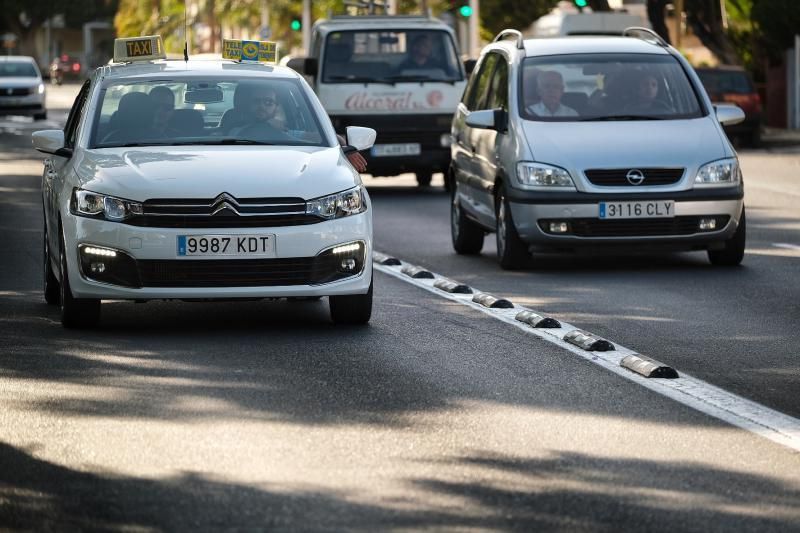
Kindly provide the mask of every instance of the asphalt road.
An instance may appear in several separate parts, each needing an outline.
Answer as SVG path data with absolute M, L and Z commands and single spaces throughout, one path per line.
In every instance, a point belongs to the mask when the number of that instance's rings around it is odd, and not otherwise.
M 44 303 L 40 288 L 41 253 L 40 158 L 29 147 L 29 133 L 40 124 L 0 120 L 0 345 L 0 530 L 347 530 L 782 531 L 800 531 L 800 453 L 661 396 L 556 346 L 385 274 L 376 273 L 375 311 L 369 328 L 340 328 L 330 324 L 326 302 L 107 303 L 100 328 L 82 332 L 61 329 L 56 310 Z M 715 385 L 795 417 L 800 416 L 797 327 L 799 250 L 774 244 L 800 245 L 796 155 L 757 152 L 741 154 L 748 186 L 749 247 L 743 268 L 714 269 L 699 255 L 612 258 L 546 257 L 527 271 L 506 273 L 495 264 L 489 239 L 482 257 L 456 257 L 449 244 L 447 198 L 439 187 L 419 193 L 408 178 L 367 180 L 373 200 L 378 249 L 543 311 L 673 365 Z M 51 106 L 69 100 L 70 87 L 51 89 Z M 54 126 L 64 111 L 50 113 Z

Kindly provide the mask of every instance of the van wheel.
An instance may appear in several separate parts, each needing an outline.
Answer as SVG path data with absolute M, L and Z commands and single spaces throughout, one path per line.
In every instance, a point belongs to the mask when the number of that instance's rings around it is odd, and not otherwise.
M 364 294 L 333 296 L 329 296 L 329 303 L 331 318 L 335 324 L 367 324 L 371 317 L 372 309 L 373 283 L 371 282 L 368 292 Z
M 723 249 L 719 250 L 708 250 L 708 257 L 710 262 L 716 266 L 736 266 L 740 264 L 744 258 L 746 239 L 746 223 L 745 210 L 743 208 L 741 217 L 736 231 L 732 237 L 726 241 Z
M 84 328 L 96 325 L 100 318 L 101 304 L 100 299 L 76 298 L 73 297 L 69 283 L 68 269 L 67 265 L 64 240 L 62 238 L 60 254 L 60 268 L 61 272 L 60 295 L 61 321 L 63 326 L 67 328 Z
M 418 186 L 421 187 L 428 187 L 431 185 L 433 172 L 427 171 L 420 171 L 415 173 Z
M 57 305 L 60 301 L 60 284 L 53 271 L 50 259 L 50 253 L 46 227 L 45 225 L 43 252 L 43 290 L 46 303 L 50 305 Z
M 451 193 L 451 235 L 453 247 L 458 254 L 467 255 L 476 255 L 481 252 L 484 242 L 484 231 L 479 226 L 469 219 L 468 219 L 460 205 L 457 194 L 455 185 Z
M 501 267 L 507 270 L 511 270 L 523 268 L 530 260 L 530 256 L 527 245 L 522 241 L 518 234 L 514 225 L 510 208 L 504 188 L 502 184 L 498 190 L 495 207 L 497 224 L 496 233 L 497 254 Z

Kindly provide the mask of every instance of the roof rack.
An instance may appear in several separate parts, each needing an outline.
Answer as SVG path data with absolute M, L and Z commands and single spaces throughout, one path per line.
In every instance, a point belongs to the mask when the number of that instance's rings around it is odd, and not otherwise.
M 657 44 L 662 47 L 668 47 L 669 45 L 661 36 L 651 29 L 643 27 L 634 27 L 627 27 L 623 32 L 622 35 L 626 37 L 633 37 Z
M 492 42 L 497 42 L 509 36 L 514 36 L 516 40 L 516 47 L 519 49 L 524 49 L 523 35 L 520 31 L 513 29 L 505 29 L 499 32 Z

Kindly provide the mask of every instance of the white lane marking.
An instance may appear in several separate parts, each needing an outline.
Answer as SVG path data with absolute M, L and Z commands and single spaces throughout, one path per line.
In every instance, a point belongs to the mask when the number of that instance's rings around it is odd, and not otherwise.
M 785 243 L 773 243 L 772 245 L 775 247 L 779 248 L 795 250 L 800 250 L 800 245 L 797 245 Z
M 569 351 L 622 377 L 703 413 L 800 452 L 800 420 L 794 418 L 695 378 L 676 368 L 680 376 L 676 379 L 649 379 L 620 366 L 620 361 L 628 355 L 639 353 L 611 341 L 617 349 L 607 352 L 589 352 L 563 341 L 565 334 L 578 328 L 563 321 L 560 329 L 536 329 L 516 320 L 516 314 L 528 308 L 514 304 L 514 309 L 490 309 L 472 301 L 473 294 L 451 294 L 438 289 L 432 285 L 439 279 L 450 279 L 432 272 L 434 279 L 416 279 L 402 273 L 401 268 L 410 264 L 401 260 L 401 266 L 386 266 L 375 262 L 372 268 L 426 290 L 444 298 L 472 308 Z M 656 354 L 642 354 L 657 358 Z M 544 316 L 550 316 L 544 313 L 532 310 Z M 476 293 L 482 291 L 471 286 Z M 498 294 L 492 295 L 501 298 Z

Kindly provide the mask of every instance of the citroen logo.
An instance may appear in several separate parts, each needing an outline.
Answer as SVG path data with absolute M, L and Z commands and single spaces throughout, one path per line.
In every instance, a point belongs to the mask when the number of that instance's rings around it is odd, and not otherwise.
M 212 207 L 212 211 L 211 215 L 213 216 L 225 211 L 229 211 L 236 215 L 239 215 L 238 209 L 238 202 L 232 196 L 227 193 L 222 193 L 213 200 Z
M 643 182 L 645 178 L 644 174 L 640 170 L 636 169 L 632 169 L 627 172 L 626 177 L 627 181 L 632 185 L 639 185 Z

